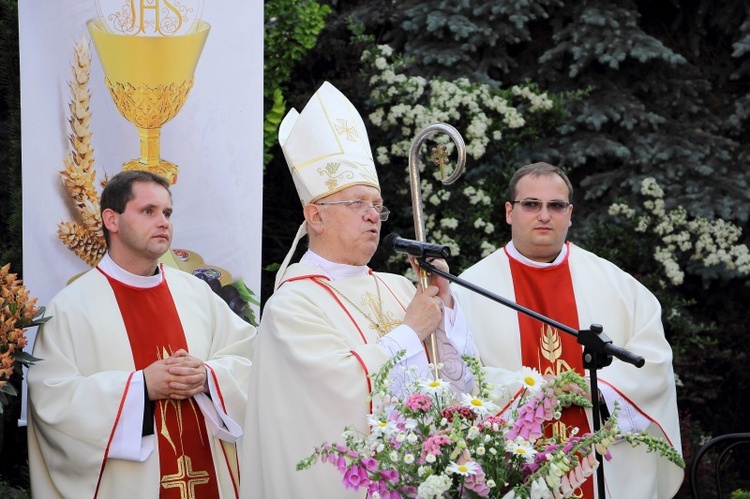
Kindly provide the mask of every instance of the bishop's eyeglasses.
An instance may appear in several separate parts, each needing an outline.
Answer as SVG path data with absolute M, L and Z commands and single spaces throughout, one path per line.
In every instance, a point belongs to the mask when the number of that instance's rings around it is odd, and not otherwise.
M 356 214 L 362 216 L 368 214 L 370 210 L 374 210 L 378 214 L 381 221 L 385 221 L 389 218 L 390 211 L 388 208 L 382 205 L 374 205 L 362 200 L 346 200 L 342 201 L 320 202 L 314 204 L 324 206 L 331 205 L 343 205 L 347 206 Z
M 548 212 L 558 214 L 565 213 L 568 208 L 571 204 L 570 202 L 559 200 L 554 200 L 546 202 L 535 199 L 524 199 L 511 201 L 511 205 L 519 204 L 524 212 L 531 213 L 539 213 L 544 205 L 546 205 Z

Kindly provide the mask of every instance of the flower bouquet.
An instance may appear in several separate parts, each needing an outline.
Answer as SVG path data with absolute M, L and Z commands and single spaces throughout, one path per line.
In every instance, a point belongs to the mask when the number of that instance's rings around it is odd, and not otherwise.
M 309 457 L 297 463 L 297 470 L 307 469 L 319 462 L 336 466 L 341 473 L 344 487 L 356 490 L 365 489 L 370 498 L 436 498 L 487 497 L 507 499 L 569 497 L 599 467 L 595 452 L 608 457 L 607 447 L 619 439 L 625 439 L 632 445 L 643 444 L 684 468 L 682 457 L 665 440 L 645 434 L 620 434 L 616 421 L 616 411 L 598 432 L 578 435 L 575 428 L 567 440 L 545 436 L 545 427 L 560 419 L 563 408 L 573 405 L 591 407 L 586 380 L 572 370 L 547 379 L 534 370 L 526 368 L 517 374 L 524 390 L 513 405 L 503 410 L 492 401 L 493 386 L 486 382 L 477 360 L 468 356 L 464 359 L 474 375 L 477 386 L 476 394 L 455 394 L 446 381 L 414 379 L 408 382 L 403 395 L 397 397 L 389 387 L 389 374 L 401 355 L 389 360 L 373 378 L 373 411 L 368 418 L 369 434 L 347 427 L 343 432 L 344 443 L 320 445 Z
M 10 263 L 0 268 L 0 415 L 9 401 L 8 397 L 16 396 L 17 392 L 14 386 L 8 382 L 14 371 L 20 375 L 22 366 L 29 366 L 38 360 L 22 350 L 26 345 L 25 329 L 48 321 L 49 317 L 43 319 L 44 308 L 35 307 L 36 299 L 29 299 L 29 292 L 20 281 L 16 279 L 16 274 L 9 273 Z

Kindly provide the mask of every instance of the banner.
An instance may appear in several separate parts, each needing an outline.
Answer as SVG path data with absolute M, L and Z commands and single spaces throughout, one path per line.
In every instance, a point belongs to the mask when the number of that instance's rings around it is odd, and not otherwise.
M 161 157 L 180 166 L 177 182 L 172 186 L 174 235 L 172 247 L 198 253 L 206 263 L 229 271 L 234 279 L 240 278 L 259 296 L 260 282 L 262 207 L 263 5 L 260 0 L 191 1 L 192 12 L 211 26 L 194 73 L 194 83 L 181 110 L 161 128 Z M 90 51 L 90 128 L 96 177 L 95 188 L 101 193 L 100 181 L 121 171 L 123 163 L 141 155 L 138 131 L 118 110 L 107 86 L 100 58 L 87 31 L 86 22 L 107 14 L 106 9 L 141 4 L 166 8 L 180 3 L 169 0 L 56 0 L 22 0 L 19 4 L 23 190 L 23 283 L 43 306 L 73 277 L 92 268 L 57 237 L 60 223 L 81 221 L 61 177 L 65 159 L 71 152 L 71 84 L 77 62 L 75 48 L 81 41 Z M 25 424 L 26 404 L 24 399 L 20 424 Z M 29 331 L 30 346 L 26 349 L 31 352 L 34 331 Z

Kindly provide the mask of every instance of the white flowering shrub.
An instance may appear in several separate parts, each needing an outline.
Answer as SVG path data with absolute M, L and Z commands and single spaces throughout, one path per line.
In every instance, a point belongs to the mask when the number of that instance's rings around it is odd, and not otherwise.
M 434 123 L 447 123 L 456 128 L 464 139 L 467 156 L 466 172 L 454 185 L 446 186 L 440 181 L 452 172 L 456 162 L 455 145 L 447 134 L 434 134 L 424 146 L 420 158 L 421 191 L 424 209 L 426 237 L 428 241 L 449 246 L 452 251 L 451 270 L 458 272 L 502 246 L 510 236 L 505 221 L 506 186 L 512 173 L 526 162 L 518 158 L 518 150 L 532 150 L 534 140 L 543 134 L 552 133 L 564 115 L 563 104 L 575 95 L 549 95 L 533 83 L 507 88 L 497 88 L 463 78 L 452 81 L 425 78 L 407 74 L 408 62 L 386 45 L 379 45 L 364 51 L 362 58 L 369 83 L 370 108 L 367 115 L 372 126 L 368 128 L 384 192 L 385 201 L 394 214 L 388 226 L 405 237 L 413 237 L 413 231 L 408 162 L 413 140 L 422 129 Z M 444 172 L 430 160 L 427 149 L 443 144 L 451 154 Z
M 650 235 L 655 242 L 653 253 L 654 260 L 660 264 L 663 278 L 659 283 L 661 288 L 683 285 L 686 272 L 701 276 L 704 280 L 719 277 L 747 276 L 750 272 L 750 253 L 746 244 L 738 244 L 742 235 L 741 229 L 730 222 L 720 219 L 710 220 L 703 217 L 689 217 L 686 209 L 681 206 L 666 210 L 663 191 L 654 178 L 648 177 L 642 181 L 640 194 L 644 197 L 643 210 L 635 210 L 622 203 L 612 205 L 609 211 L 610 215 L 635 221 L 634 232 Z
M 662 306 L 665 329 L 673 349 L 678 366 L 682 363 L 689 365 L 694 356 L 716 355 L 721 346 L 712 332 L 717 329 L 717 317 L 711 313 L 712 306 L 706 306 L 714 292 L 747 280 L 750 270 L 750 253 L 747 246 L 741 242 L 742 230 L 726 220 L 691 216 L 682 205 L 667 209 L 668 201 L 664 192 L 655 179 L 649 177 L 642 180 L 640 192 L 641 206 L 633 207 L 623 202 L 612 204 L 608 210 L 609 218 L 601 221 L 579 244 L 613 262 L 636 277 L 656 295 Z M 695 394 L 696 399 L 704 401 L 712 389 L 713 378 L 706 370 L 697 376 L 689 367 L 679 375 Z

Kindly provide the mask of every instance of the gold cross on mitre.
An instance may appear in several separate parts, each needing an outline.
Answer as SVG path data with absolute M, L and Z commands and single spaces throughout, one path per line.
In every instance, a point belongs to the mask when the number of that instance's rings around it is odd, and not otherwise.
M 352 142 L 356 142 L 358 138 L 358 133 L 354 125 L 349 125 L 346 119 L 339 118 L 335 121 L 338 122 L 334 125 L 336 132 L 340 135 L 345 135 L 347 140 Z

